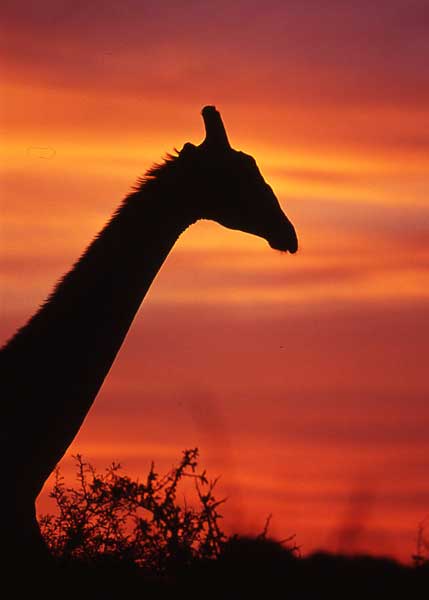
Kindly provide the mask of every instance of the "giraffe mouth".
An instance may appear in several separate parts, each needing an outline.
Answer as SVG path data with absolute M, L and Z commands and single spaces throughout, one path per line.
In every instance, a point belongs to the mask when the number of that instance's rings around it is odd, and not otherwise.
M 283 252 L 288 252 L 292 254 L 296 253 L 297 251 L 297 246 L 292 246 L 288 244 L 284 243 L 276 242 L 269 241 L 269 245 L 272 249 L 277 250 Z
M 288 231 L 280 235 L 272 236 L 267 240 L 270 247 L 276 250 L 284 252 L 288 252 L 292 254 L 296 253 L 298 249 L 298 241 L 296 233 L 294 227 L 288 222 Z

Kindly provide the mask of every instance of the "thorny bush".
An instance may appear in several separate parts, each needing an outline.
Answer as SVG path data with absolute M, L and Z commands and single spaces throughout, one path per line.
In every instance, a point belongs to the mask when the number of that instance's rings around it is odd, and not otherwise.
M 217 480 L 208 481 L 205 471 L 197 472 L 198 449 L 184 450 L 180 464 L 163 476 L 159 475 L 152 464 L 145 482 L 140 482 L 122 474 L 120 464 L 113 463 L 101 475 L 78 454 L 75 458 L 78 485 L 77 489 L 67 487 L 59 470 L 56 471 L 54 486 L 50 495 L 57 503 L 58 515 L 47 514 L 40 517 L 41 531 L 53 556 L 62 561 L 81 560 L 88 564 L 98 564 L 103 561 L 112 560 L 134 564 L 152 574 L 161 574 L 190 565 L 195 559 L 213 559 L 219 556 L 227 539 L 220 527 L 218 507 L 225 500 L 216 500 L 213 493 Z M 187 478 L 192 478 L 196 495 L 197 508 L 184 500 L 181 506 L 177 500 L 179 485 Z

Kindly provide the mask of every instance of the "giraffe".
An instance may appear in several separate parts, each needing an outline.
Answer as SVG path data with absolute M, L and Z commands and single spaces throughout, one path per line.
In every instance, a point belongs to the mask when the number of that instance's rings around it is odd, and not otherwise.
M 105 226 L 35 314 L 3 347 L 0 354 L 2 401 L 0 441 L 4 486 L 0 499 L 0 543 L 11 549 L 11 555 L 35 557 L 48 556 L 36 520 L 35 502 L 46 480 L 65 453 L 80 428 L 112 365 L 136 314 L 158 271 L 181 234 L 191 225 L 201 219 L 212 220 L 228 228 L 243 231 L 266 239 L 272 248 L 295 254 L 298 244 L 294 227 L 283 212 L 272 190 L 264 179 L 252 157 L 231 147 L 220 114 L 213 105 L 202 109 L 206 139 L 198 146 L 188 143 L 173 155 L 168 155 L 162 164 L 154 165 L 135 185 Z

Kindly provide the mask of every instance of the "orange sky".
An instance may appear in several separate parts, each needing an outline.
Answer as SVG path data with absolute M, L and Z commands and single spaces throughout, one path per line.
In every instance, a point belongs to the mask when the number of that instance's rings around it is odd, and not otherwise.
M 224 510 L 228 527 L 258 533 L 272 512 L 271 532 L 283 538 L 295 532 L 304 553 L 319 547 L 345 550 L 343 531 L 356 525 L 358 533 L 348 549 L 392 554 L 407 561 L 412 553 L 418 524 L 429 512 L 428 382 L 427 378 L 429 286 L 429 210 L 427 194 L 429 132 L 429 8 L 426 0 L 407 2 L 233 2 L 90 2 L 45 1 L 41 3 L 5 2 L 2 11 L 1 176 L 1 340 L 6 340 L 39 306 L 60 276 L 71 266 L 142 172 L 174 147 L 202 140 L 201 106 L 212 103 L 222 111 L 232 145 L 253 155 L 299 232 L 301 248 L 297 256 L 282 256 L 258 239 L 208 223 L 199 223 L 183 235 L 155 282 L 89 416 L 69 453 L 80 452 L 100 468 L 117 459 L 130 474 L 145 473 L 152 458 L 165 469 L 177 460 L 182 449 L 199 445 L 203 462 L 213 476 L 222 474 L 221 491 L 230 496 Z M 40 497 L 39 510 L 48 508 L 47 491 Z

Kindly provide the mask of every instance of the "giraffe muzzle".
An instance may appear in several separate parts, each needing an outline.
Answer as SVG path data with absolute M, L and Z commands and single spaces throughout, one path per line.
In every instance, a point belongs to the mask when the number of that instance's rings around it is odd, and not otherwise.
M 284 252 L 288 252 L 292 254 L 296 253 L 298 249 L 298 241 L 295 229 L 290 221 L 285 217 L 285 221 L 280 230 L 276 231 L 274 235 L 273 234 L 268 237 L 268 242 L 271 248 Z

